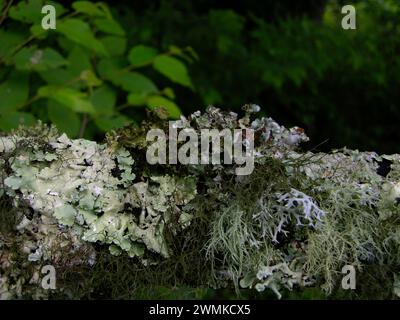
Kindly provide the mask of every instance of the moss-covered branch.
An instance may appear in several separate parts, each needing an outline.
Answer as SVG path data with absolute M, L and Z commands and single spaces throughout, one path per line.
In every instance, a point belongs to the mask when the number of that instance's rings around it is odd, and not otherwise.
M 88 297 L 103 290 L 111 297 L 137 297 L 142 289 L 157 286 L 219 288 L 232 286 L 238 293 L 242 287 L 259 290 L 271 289 L 280 297 L 283 289 L 303 288 L 307 286 L 322 288 L 328 294 L 336 290 L 340 284 L 342 266 L 352 264 L 361 275 L 372 268 L 384 270 L 388 284 L 384 297 L 394 297 L 399 294 L 400 236 L 400 155 L 380 156 L 372 152 L 361 152 L 344 149 L 325 153 L 299 151 L 299 144 L 308 139 L 301 128 L 286 129 L 270 118 L 255 118 L 257 106 L 247 105 L 244 118 L 212 107 L 204 114 L 195 113 L 174 123 L 177 128 L 192 128 L 199 133 L 201 129 L 250 129 L 254 131 L 254 145 L 255 169 L 249 176 L 236 176 L 235 164 L 181 165 L 151 165 L 146 162 L 146 133 L 153 128 L 168 129 L 168 123 L 159 110 L 140 127 L 129 127 L 109 134 L 104 144 L 81 139 L 73 140 L 51 128 L 41 125 L 31 128 L 22 128 L 0 139 L 2 185 L 0 245 L 0 298 L 31 297 Z M 58 273 L 57 290 L 49 292 L 39 287 L 40 267 L 47 264 L 54 265 Z M 114 286 L 127 285 L 126 291 L 106 288 L 112 282 Z M 82 277 L 78 288 L 73 274 L 77 269 Z

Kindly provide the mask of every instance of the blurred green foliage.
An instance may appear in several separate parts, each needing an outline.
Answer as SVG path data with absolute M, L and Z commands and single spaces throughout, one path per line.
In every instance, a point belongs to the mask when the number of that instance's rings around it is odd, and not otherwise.
M 357 10 L 357 30 L 342 30 L 341 25 L 341 6 L 348 3 L 341 0 L 308 0 L 299 5 L 289 1 L 214 2 L 206 0 L 191 2 L 157 0 L 149 2 L 127 1 L 92 1 L 57 1 L 57 30 L 44 31 L 40 28 L 42 0 L 20 1 L 7 10 L 9 1 L 3 0 L 0 4 L 3 10 L 0 38 L 0 129 L 9 130 L 22 122 L 31 123 L 36 119 L 53 122 L 72 137 L 83 136 L 94 139 L 101 139 L 105 131 L 133 122 L 137 122 L 144 117 L 143 109 L 162 105 L 167 108 L 172 118 L 176 118 L 180 112 L 187 114 L 210 104 L 238 111 L 243 104 L 252 102 L 262 105 L 264 114 L 274 117 L 287 126 L 301 125 L 311 137 L 312 147 L 326 141 L 320 149 L 344 146 L 390 153 L 398 151 L 397 142 L 399 138 L 400 100 L 400 3 L 395 0 L 376 0 L 352 1 Z
M 94 138 L 100 134 L 135 121 L 140 117 L 140 111 L 147 107 L 165 106 L 171 118 L 177 118 L 181 112 L 175 101 L 174 86 L 182 86 L 189 89 L 193 87 L 186 65 L 197 56 L 191 48 L 182 49 L 175 46 L 170 46 L 161 52 L 156 48 L 140 44 L 136 39 L 128 39 L 124 28 L 112 14 L 107 4 L 84 1 L 76 1 L 66 8 L 59 3 L 40 0 L 29 0 L 16 3 L 4 1 L 0 4 L 3 8 L 3 18 L 0 35 L 0 129 L 7 131 L 21 124 L 31 124 L 37 119 L 56 124 L 58 128 L 72 137 L 81 137 Z M 57 10 L 56 30 L 44 30 L 41 26 L 42 18 L 46 15 L 41 12 L 43 4 L 53 4 Z
M 396 0 L 374 0 L 352 1 L 357 11 L 357 30 L 342 30 L 341 25 L 342 16 L 341 5 L 349 3 L 345 1 L 302 1 L 301 6 L 291 1 L 248 1 L 247 6 L 222 1 L 205 9 L 197 3 L 173 1 L 158 1 L 156 5 L 121 5 L 119 10 L 123 23 L 132 26 L 129 30 L 129 36 L 137 39 L 141 42 L 166 49 L 170 42 L 181 46 L 190 44 L 199 55 L 199 61 L 190 67 L 196 94 L 181 90 L 177 92 L 177 100 L 187 113 L 209 104 L 237 110 L 245 103 L 256 103 L 262 106 L 264 113 L 289 126 L 296 125 L 302 126 L 311 137 L 312 147 L 328 139 L 322 150 L 345 146 L 382 152 L 398 152 L 400 109 L 400 2 Z

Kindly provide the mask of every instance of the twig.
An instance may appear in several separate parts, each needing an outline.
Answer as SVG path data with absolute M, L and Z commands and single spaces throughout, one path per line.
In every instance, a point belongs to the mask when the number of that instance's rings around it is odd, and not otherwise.
M 0 19 L 0 25 L 1 25 L 3 21 L 4 21 L 11 6 L 13 2 L 13 0 L 10 0 L 5 8 L 3 13 Z
M 83 138 L 86 128 L 86 127 L 88 123 L 88 119 L 89 121 L 87 114 L 84 114 L 83 117 L 80 130 L 79 137 L 79 138 Z

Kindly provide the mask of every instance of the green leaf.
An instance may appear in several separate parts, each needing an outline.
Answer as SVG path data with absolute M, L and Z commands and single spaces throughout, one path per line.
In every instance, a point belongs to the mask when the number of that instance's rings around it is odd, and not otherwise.
M 147 106 L 151 108 L 162 107 L 166 109 L 169 114 L 170 118 L 177 119 L 181 116 L 181 111 L 177 105 L 172 101 L 165 98 L 161 96 L 152 96 L 147 99 Z
M 38 95 L 41 97 L 46 97 L 52 99 L 57 102 L 63 105 L 68 107 L 75 112 L 95 114 L 95 109 L 91 103 L 88 99 L 86 94 L 77 90 L 70 88 L 54 86 L 44 86 L 38 89 Z
M 68 70 L 67 70 L 60 68 L 58 69 L 51 69 L 44 71 L 40 71 L 38 72 L 40 76 L 43 80 L 49 84 L 56 85 L 63 85 L 68 82 L 74 78 L 73 74 Z
M 95 120 L 96 126 L 104 132 L 108 132 L 125 126 L 134 121 L 132 120 L 127 117 L 122 115 L 117 114 L 107 117 L 96 117 Z
M 97 4 L 99 8 L 103 10 L 104 13 L 106 18 L 111 19 L 113 18 L 110 10 L 107 4 L 108 3 L 102 2 L 98 2 Z
M 130 105 L 135 106 L 141 106 L 146 104 L 147 98 L 148 96 L 145 94 L 136 93 L 132 93 L 128 95 L 127 100 Z
M 127 43 L 127 42 L 126 38 L 114 36 L 106 36 L 100 39 L 100 40 L 107 49 L 111 57 L 112 56 L 119 56 L 124 54 L 126 49 Z
M 94 22 L 95 26 L 101 31 L 112 35 L 121 36 L 125 36 L 125 31 L 118 22 L 117 22 L 113 19 L 95 19 Z
M 103 78 L 108 79 L 114 78 L 113 77 L 116 72 L 117 71 L 125 66 L 125 62 L 123 58 L 121 57 L 112 57 L 105 59 L 101 59 L 97 66 L 97 70 L 98 74 Z
M 169 52 L 174 55 L 180 55 L 184 52 L 183 51 L 181 48 L 174 45 L 170 45 L 168 48 Z
M 26 23 L 35 23 L 41 21 L 43 16 L 41 11 L 43 4 L 43 0 L 30 0 L 28 1 L 21 1 L 16 5 L 12 6 L 9 11 L 9 17 L 15 20 L 20 21 Z
M 0 114 L 0 129 L 6 131 L 10 131 L 10 130 L 18 128 L 19 125 L 28 125 L 26 126 L 32 125 L 35 123 L 35 119 L 31 114 L 23 112 L 6 112 L 8 113 L 4 113 Z
M 172 88 L 167 87 L 163 89 L 162 92 L 166 97 L 171 99 L 175 99 L 175 94 Z
M 17 70 L 28 70 L 41 71 L 58 68 L 69 63 L 58 52 L 51 48 L 38 49 L 34 46 L 26 47 L 19 51 L 14 57 L 14 63 Z
M 0 58 L 5 58 L 11 55 L 11 54 L 16 47 L 24 41 L 26 35 L 23 32 L 15 30 L 7 30 L 7 31 L 0 29 Z
M 92 32 L 92 31 L 87 23 L 78 19 L 71 18 L 67 20 L 59 22 L 56 30 L 61 33 L 74 42 L 79 44 L 100 54 L 108 57 L 108 53 L 103 45 L 100 41 L 96 39 Z
M 67 69 L 76 77 L 79 77 L 82 71 L 86 70 L 91 69 L 92 65 L 91 67 L 89 52 L 83 48 L 79 46 L 75 45 L 71 50 L 68 59 L 69 64 Z
M 78 115 L 73 111 L 67 107 L 63 105 L 52 100 L 48 100 L 47 109 L 49 118 L 51 122 L 55 124 L 60 132 L 66 133 L 69 137 L 73 138 L 78 136 L 80 129 L 80 120 Z
M 154 48 L 142 45 L 137 45 L 130 50 L 128 57 L 129 61 L 132 65 L 137 66 L 143 65 L 151 62 L 157 55 L 157 50 Z
M 182 62 L 175 58 L 168 56 L 162 55 L 158 55 L 155 59 L 153 63 L 154 68 L 162 74 L 174 82 L 178 83 L 184 86 L 192 88 L 191 80 L 188 74 L 186 67 Z
M 33 25 L 30 27 L 30 31 L 32 35 L 38 39 L 45 39 L 49 33 L 49 30 L 47 30 L 43 29 L 41 25 Z
M 44 16 L 41 12 L 42 8 L 45 4 L 52 5 L 55 7 L 57 17 L 58 17 L 67 11 L 62 5 L 58 3 L 53 1 L 33 0 L 29 0 L 27 1 L 21 1 L 16 5 L 12 6 L 9 11 L 9 15 L 12 19 L 26 23 L 32 24 L 33 23 L 40 25 L 42 20 Z
M 117 70 L 112 75 L 110 79 L 115 84 L 122 87 L 123 89 L 132 93 L 154 93 L 158 91 L 156 85 L 148 78 L 140 73 L 134 72 L 121 71 Z
M 83 70 L 80 75 L 80 79 L 84 81 L 88 87 L 96 87 L 102 85 L 102 80 L 100 80 L 92 70 L 88 69 L 87 70 Z
M 4 114 L 11 111 L 16 110 L 28 99 L 29 90 L 28 75 L 27 73 L 17 72 L 14 71 L 6 81 L 0 84 L 0 113 Z
M 90 16 L 96 16 L 101 17 L 105 16 L 105 12 L 96 4 L 89 1 L 77 1 L 72 4 L 73 8 L 78 12 L 86 14 Z
M 193 63 L 193 59 L 198 60 L 199 57 L 192 47 L 186 47 L 184 50 L 176 46 L 172 45 L 170 45 L 168 49 L 170 53 L 170 54 L 181 57 L 182 58 L 191 63 L 192 61 Z
M 90 98 L 92 104 L 96 110 L 96 113 L 100 115 L 109 115 L 107 116 L 113 115 L 116 102 L 116 91 L 110 87 L 106 85 L 105 85 L 94 90 Z
M 186 50 L 191 56 L 193 58 L 196 60 L 199 60 L 199 55 L 197 53 L 192 47 L 188 46 L 187 48 L 186 46 Z

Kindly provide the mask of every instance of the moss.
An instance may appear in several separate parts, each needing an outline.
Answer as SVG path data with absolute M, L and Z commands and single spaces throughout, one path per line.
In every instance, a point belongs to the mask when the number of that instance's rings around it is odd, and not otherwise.
M 225 129 L 250 128 L 254 129 L 255 169 L 249 176 L 235 176 L 235 165 L 150 165 L 145 161 L 147 129 L 156 128 L 168 129 L 167 122 L 162 113 L 152 116 L 139 127 L 129 127 L 110 133 L 103 144 L 80 139 L 72 140 L 53 129 L 41 125 L 16 131 L 10 135 L 1 137 L 1 180 L 0 241 L 7 260 L 1 267 L 1 281 L 6 297 L 55 298 L 164 298 L 168 287 L 173 297 L 197 298 L 236 293 L 237 297 L 271 298 L 271 293 L 283 298 L 312 296 L 334 298 L 395 298 L 397 293 L 400 256 L 399 155 L 381 156 L 371 152 L 343 149 L 327 153 L 301 152 L 297 146 L 308 139 L 303 130 L 297 127 L 287 129 L 270 118 L 255 118 L 256 105 L 246 105 L 244 117 L 212 107 L 204 113 L 197 112 L 176 122 L 176 126 L 198 130 L 206 128 Z M 57 265 L 57 291 L 43 291 L 38 286 L 37 272 L 43 264 Z M 345 264 L 352 264 L 357 269 L 357 291 L 344 293 L 340 288 L 341 269 Z M 390 163 L 390 170 L 384 175 L 379 174 L 379 164 L 384 159 Z

